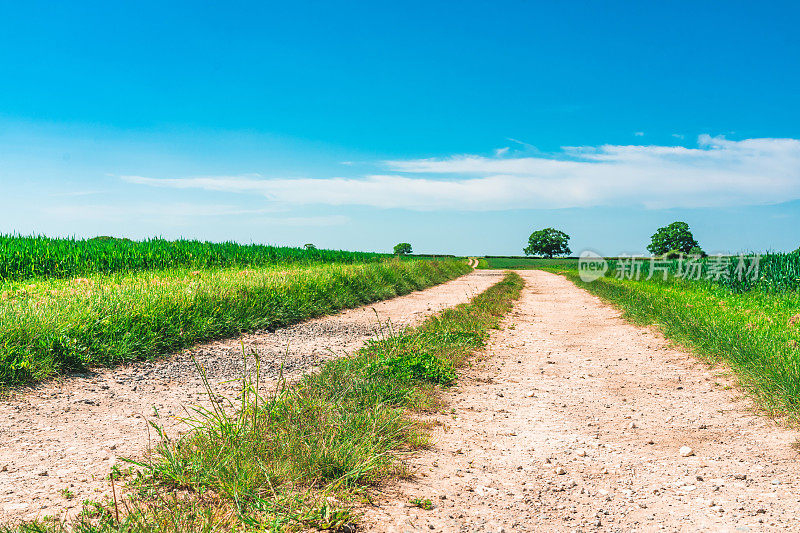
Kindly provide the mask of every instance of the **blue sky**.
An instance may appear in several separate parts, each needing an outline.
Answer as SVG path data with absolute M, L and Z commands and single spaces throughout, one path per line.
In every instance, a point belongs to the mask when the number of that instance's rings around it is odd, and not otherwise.
M 642 252 L 658 225 L 685 219 L 706 251 L 787 250 L 800 246 L 800 40 L 795 27 L 800 7 L 793 2 L 370 2 L 359 3 L 171 2 L 0 2 L 0 232 L 88 236 L 103 235 L 184 237 L 386 251 L 399 240 L 412 242 L 416 251 L 467 254 L 519 254 L 531 230 L 553 225 L 571 233 L 573 251 L 589 247 L 607 254 Z

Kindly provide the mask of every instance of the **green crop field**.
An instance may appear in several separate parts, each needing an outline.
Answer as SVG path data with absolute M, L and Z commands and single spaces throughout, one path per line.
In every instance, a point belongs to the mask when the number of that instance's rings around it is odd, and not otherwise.
M 487 256 L 480 259 L 478 268 L 487 269 L 531 269 L 554 268 L 577 268 L 577 258 L 556 258 L 550 259 L 530 257 L 517 257 L 507 256 L 503 257 L 493 256 Z
M 152 239 L 141 241 L 101 237 L 85 240 L 54 238 L 39 236 L 28 237 L 9 235 L 0 235 L 0 280 L 21 280 L 48 277 L 74 277 L 100 273 L 105 274 L 177 268 L 198 269 L 260 267 L 275 265 L 308 265 L 320 263 L 361 263 L 380 260 L 389 256 L 385 254 L 269 246 L 255 244 L 244 245 L 231 242 L 217 243 L 184 240 L 172 241 L 161 239 Z
M 272 329 L 324 314 L 403 294 L 449 280 L 470 270 L 464 262 L 451 259 L 412 259 L 400 261 L 376 254 L 176 241 L 151 240 L 139 243 L 120 240 L 79 241 L 62 239 L 3 237 L 0 263 L 6 275 L 0 285 L 0 388 L 44 379 L 61 373 L 156 356 L 205 340 L 261 329 Z

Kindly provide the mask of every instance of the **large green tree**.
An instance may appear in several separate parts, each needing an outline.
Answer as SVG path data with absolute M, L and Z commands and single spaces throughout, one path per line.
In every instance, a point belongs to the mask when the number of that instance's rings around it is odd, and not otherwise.
M 569 235 L 559 230 L 552 228 L 545 228 L 534 232 L 529 236 L 528 245 L 523 250 L 526 255 L 538 255 L 550 258 L 554 256 L 567 255 L 572 252 L 568 246 Z
M 687 254 L 696 253 L 700 248 L 698 243 L 693 236 L 686 222 L 676 221 L 664 227 L 659 228 L 651 238 L 651 244 L 647 246 L 647 250 L 653 254 L 658 256 L 676 252 Z
M 412 253 L 412 248 L 411 244 L 405 242 L 401 242 L 394 246 L 394 253 L 398 255 L 406 255 Z

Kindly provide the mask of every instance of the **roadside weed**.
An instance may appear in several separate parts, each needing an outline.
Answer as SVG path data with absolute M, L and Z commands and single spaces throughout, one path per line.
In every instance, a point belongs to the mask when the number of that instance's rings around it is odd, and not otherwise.
M 425 510 L 429 510 L 433 509 L 433 502 L 429 499 L 414 498 L 409 501 L 409 503 L 414 506 Z

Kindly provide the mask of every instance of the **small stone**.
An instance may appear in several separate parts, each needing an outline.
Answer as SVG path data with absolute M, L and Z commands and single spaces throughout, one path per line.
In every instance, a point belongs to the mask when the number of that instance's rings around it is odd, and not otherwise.
M 637 428 L 637 426 L 635 422 L 631 421 L 628 426 L 628 429 L 633 429 Z
M 42 476 L 43 477 L 50 475 L 49 474 L 47 470 L 42 470 L 37 473 L 38 476 Z
M 555 471 L 556 474 L 558 475 L 562 475 L 566 474 L 566 470 L 562 467 L 557 467 Z
M 680 455 L 683 457 L 688 457 L 694 455 L 694 452 L 692 448 L 688 446 L 682 446 L 679 451 Z
M 587 455 L 587 451 L 584 449 L 581 449 L 577 450 L 577 456 L 580 457 L 586 457 Z

